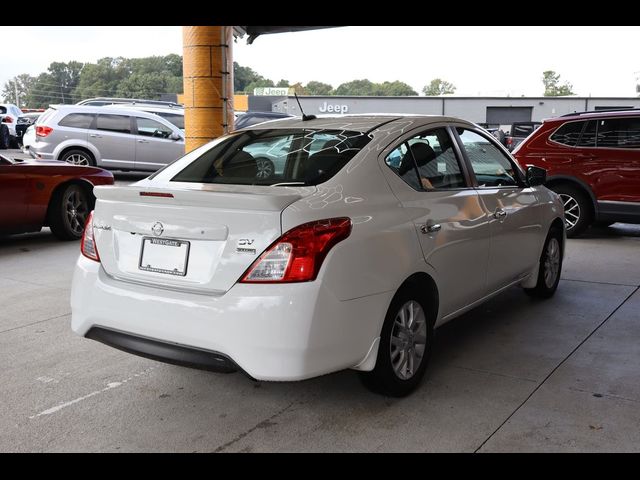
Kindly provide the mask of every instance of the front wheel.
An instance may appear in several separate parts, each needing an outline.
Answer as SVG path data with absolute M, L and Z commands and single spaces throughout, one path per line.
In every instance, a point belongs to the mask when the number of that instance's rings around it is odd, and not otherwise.
M 374 392 L 395 397 L 403 397 L 412 392 L 419 384 L 426 371 L 433 341 L 433 319 L 429 318 L 428 311 L 417 287 L 407 287 L 398 293 L 389 307 L 382 330 L 375 369 L 370 372 L 359 372 L 360 377 L 365 386 Z
M 90 199 L 87 191 L 78 185 L 70 185 L 59 190 L 52 196 L 49 207 L 49 225 L 54 235 L 62 240 L 76 240 L 81 238 L 88 215 L 91 209 Z
M 562 264 L 562 232 L 556 228 L 552 228 L 547 237 L 540 260 L 537 284 L 534 288 L 526 288 L 525 292 L 531 296 L 542 298 L 548 298 L 553 296 L 558 286 L 561 274 Z
M 5 125 L 0 125 L 0 149 L 7 149 L 10 147 L 11 139 L 8 127 Z
M 593 216 L 591 200 L 584 191 L 571 185 L 561 184 L 551 188 L 559 195 L 564 207 L 566 231 L 567 237 L 571 238 L 576 237 L 585 231 L 588 226 L 592 223 Z

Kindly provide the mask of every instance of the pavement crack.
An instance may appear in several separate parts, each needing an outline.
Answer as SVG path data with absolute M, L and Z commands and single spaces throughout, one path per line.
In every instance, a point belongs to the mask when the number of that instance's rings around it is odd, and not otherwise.
M 291 403 L 268 418 L 260 422 L 246 431 L 241 433 L 234 438 L 228 442 L 216 448 L 212 453 L 220 453 L 225 449 L 241 440 L 253 432 L 258 429 L 267 428 L 275 424 L 274 423 L 273 420 L 283 414 L 293 406 L 297 402 L 291 402 Z
M 71 312 L 68 312 L 63 314 L 37 321 L 27 324 L 18 326 L 4 330 L 0 331 L 0 335 L 1 334 L 19 329 L 24 328 L 35 325 L 52 320 L 67 316 L 71 314 Z
M 502 377 L 520 380 L 532 383 L 536 383 L 537 381 L 533 379 L 511 375 L 500 373 L 490 371 L 486 370 L 468 367 L 457 365 L 452 365 L 453 367 L 470 371 L 474 372 L 483 373 L 489 375 Z
M 585 283 L 595 284 L 608 285 L 620 286 L 633 287 L 639 287 L 640 285 L 610 282 L 596 281 L 589 280 L 573 279 L 561 277 L 561 280 L 564 281 L 576 282 Z
M 610 314 L 587 335 L 575 348 L 570 351 L 532 391 L 514 410 L 474 451 L 475 454 L 514 416 L 546 382 L 570 357 L 606 323 L 631 297 L 640 290 L 640 286 L 637 286 Z

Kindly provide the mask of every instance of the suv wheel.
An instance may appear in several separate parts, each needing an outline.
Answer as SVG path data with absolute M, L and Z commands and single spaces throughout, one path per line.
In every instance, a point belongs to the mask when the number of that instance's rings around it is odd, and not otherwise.
M 564 207 L 567 237 L 572 238 L 581 234 L 592 222 L 593 213 L 591 201 L 586 193 L 582 190 L 571 185 L 563 184 L 551 187 L 551 189 L 559 195 Z
M 60 160 L 74 165 L 87 166 L 95 166 L 96 164 L 94 159 L 91 154 L 84 150 L 77 149 L 73 149 L 66 152 L 61 156 Z
M 359 372 L 360 377 L 365 386 L 374 392 L 395 397 L 405 396 L 412 392 L 419 384 L 425 373 L 433 341 L 433 329 L 434 319 L 430 318 L 425 307 L 420 290 L 416 287 L 408 287 L 401 290 L 392 301 L 387 313 L 382 330 L 375 369 L 370 372 Z

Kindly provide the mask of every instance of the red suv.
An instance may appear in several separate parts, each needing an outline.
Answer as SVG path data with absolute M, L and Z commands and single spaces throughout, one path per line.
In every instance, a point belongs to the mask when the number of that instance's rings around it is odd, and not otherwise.
M 606 226 L 616 222 L 640 223 L 640 110 L 601 111 L 570 114 L 546 121 L 514 150 L 513 154 L 522 166 L 533 165 L 547 169 L 547 187 L 559 194 L 564 204 L 567 236 L 575 238 L 593 223 Z

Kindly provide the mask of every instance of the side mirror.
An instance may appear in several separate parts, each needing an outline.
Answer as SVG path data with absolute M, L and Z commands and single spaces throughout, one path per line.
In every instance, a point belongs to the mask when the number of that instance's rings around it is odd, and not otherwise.
M 542 168 L 531 165 L 527 167 L 526 176 L 527 184 L 531 187 L 535 186 L 542 185 L 546 182 L 546 170 Z
M 178 133 L 172 132 L 169 137 L 171 139 L 175 141 L 182 140 L 182 138 Z

